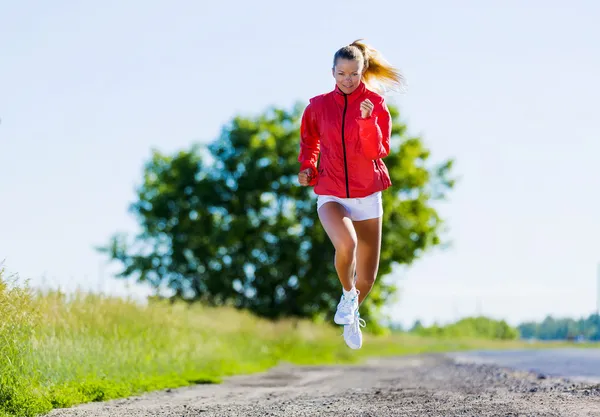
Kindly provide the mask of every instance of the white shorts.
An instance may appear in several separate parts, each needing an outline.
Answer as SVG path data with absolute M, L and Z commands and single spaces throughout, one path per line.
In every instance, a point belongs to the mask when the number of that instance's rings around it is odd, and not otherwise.
M 328 202 L 336 202 L 342 205 L 347 211 L 351 220 L 358 221 L 381 217 L 383 215 L 382 196 L 381 190 L 380 191 L 365 197 L 359 198 L 341 198 L 329 195 L 318 195 L 317 200 L 317 212 L 322 205 Z

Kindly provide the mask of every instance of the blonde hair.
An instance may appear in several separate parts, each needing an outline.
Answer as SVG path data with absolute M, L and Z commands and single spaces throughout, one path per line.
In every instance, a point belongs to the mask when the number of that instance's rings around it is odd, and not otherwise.
M 364 43 L 361 38 L 348 45 L 341 48 L 335 53 L 333 61 L 334 68 L 338 59 L 345 59 L 362 61 L 363 65 L 362 80 L 369 88 L 381 93 L 388 90 L 399 91 L 405 89 L 405 80 L 400 71 L 387 62 L 387 61 L 379 51 Z

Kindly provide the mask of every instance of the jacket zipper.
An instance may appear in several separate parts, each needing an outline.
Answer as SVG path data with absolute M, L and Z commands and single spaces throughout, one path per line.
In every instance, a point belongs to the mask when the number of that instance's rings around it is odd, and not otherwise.
M 348 95 L 344 94 L 344 101 L 345 101 L 342 120 L 342 124 L 341 131 L 342 141 L 344 160 L 345 179 L 346 191 L 346 197 L 350 199 L 349 186 L 349 182 L 347 164 L 347 160 L 345 142 L 345 137 L 344 133 L 345 127 L 345 120 L 348 101 L 347 103 L 347 96 Z

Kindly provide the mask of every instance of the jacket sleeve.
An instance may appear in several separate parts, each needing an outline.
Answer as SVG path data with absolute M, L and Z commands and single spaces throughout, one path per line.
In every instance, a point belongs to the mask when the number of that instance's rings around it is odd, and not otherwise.
M 364 119 L 360 116 L 357 120 L 359 127 L 359 135 L 363 154 L 368 158 L 373 160 L 386 157 L 389 153 L 390 149 L 390 139 L 392 127 L 391 117 L 384 99 L 379 104 L 375 104 L 375 108 L 372 114 L 369 118 Z
M 316 125 L 312 103 L 309 103 L 302 116 L 300 131 L 300 153 L 297 161 L 300 162 L 300 171 L 310 168 L 312 171 L 312 177 L 309 183 L 312 187 L 316 184 L 318 175 L 317 166 L 320 150 L 320 140 L 318 126 Z

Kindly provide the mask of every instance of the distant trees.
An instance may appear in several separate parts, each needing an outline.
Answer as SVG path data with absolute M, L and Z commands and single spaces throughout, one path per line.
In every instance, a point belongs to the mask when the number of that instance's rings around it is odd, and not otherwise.
M 472 317 L 464 318 L 454 323 L 442 326 L 435 324 L 427 327 L 422 324 L 420 320 L 416 320 L 408 332 L 425 336 L 454 337 L 472 337 L 494 339 L 515 339 L 520 338 L 525 339 L 554 340 L 574 340 L 580 338 L 590 341 L 600 341 L 600 315 L 592 314 L 587 319 L 583 318 L 577 320 L 569 318 L 554 318 L 548 315 L 542 322 L 525 322 L 515 327 L 510 326 L 503 320 L 495 320 L 483 317 Z M 392 330 L 403 331 L 399 326 L 392 326 Z
M 517 326 L 522 338 L 534 338 L 542 340 L 559 340 L 574 339 L 578 337 L 582 337 L 588 340 L 600 341 L 600 316 L 597 314 L 592 314 L 587 319 L 583 318 L 576 320 L 569 318 L 555 318 L 548 316 L 542 321 L 538 323 L 534 322 L 526 322 Z

